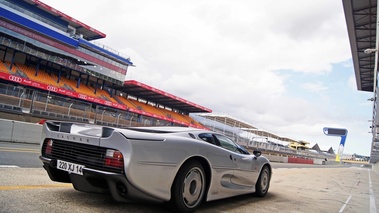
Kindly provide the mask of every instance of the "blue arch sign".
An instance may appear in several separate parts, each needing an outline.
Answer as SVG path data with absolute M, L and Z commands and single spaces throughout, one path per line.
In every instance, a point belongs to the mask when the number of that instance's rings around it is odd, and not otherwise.
M 334 161 L 340 162 L 340 159 L 343 153 L 344 148 L 347 135 L 348 132 L 347 129 L 334 128 L 324 127 L 323 130 L 324 134 L 328 136 L 339 136 L 341 139 L 340 143 L 336 157 L 336 160 Z

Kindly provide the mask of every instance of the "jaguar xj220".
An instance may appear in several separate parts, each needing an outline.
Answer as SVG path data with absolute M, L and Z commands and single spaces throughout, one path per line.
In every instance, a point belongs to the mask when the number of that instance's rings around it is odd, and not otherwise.
M 75 189 L 83 192 L 104 193 L 110 193 L 115 200 L 120 201 L 141 200 L 167 203 L 177 212 L 194 212 L 202 202 L 215 200 L 249 193 L 261 197 L 266 195 L 269 188 L 272 170 L 269 160 L 261 155 L 261 151 L 253 151 L 252 155 L 243 147 L 222 134 L 206 130 L 183 127 L 132 127 L 123 129 L 96 125 L 53 121 L 46 121 L 43 126 L 40 158 L 51 180 L 59 182 L 72 183 Z

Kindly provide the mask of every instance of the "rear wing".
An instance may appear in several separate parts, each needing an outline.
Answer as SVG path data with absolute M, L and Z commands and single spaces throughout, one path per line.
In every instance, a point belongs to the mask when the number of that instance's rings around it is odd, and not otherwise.
M 100 139 L 110 138 L 116 132 L 121 135 L 126 139 L 134 140 L 157 141 L 164 141 L 165 137 L 159 134 L 155 131 L 142 131 L 136 128 L 130 128 L 124 129 L 97 125 L 84 123 L 79 123 L 56 121 L 47 121 L 44 123 L 42 137 L 45 138 L 52 138 L 82 143 L 80 142 L 84 141 L 93 145 L 100 145 Z
M 92 124 L 80 123 L 67 122 L 55 121 L 46 121 L 44 124 L 44 128 L 42 129 L 52 132 L 68 133 L 75 134 L 81 134 L 89 136 L 104 137 L 108 137 L 112 134 L 115 129 L 113 128 L 102 126 Z

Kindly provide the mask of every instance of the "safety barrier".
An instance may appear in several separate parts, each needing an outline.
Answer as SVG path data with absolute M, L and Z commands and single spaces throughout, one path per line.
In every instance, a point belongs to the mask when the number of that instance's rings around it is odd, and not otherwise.
M 314 164 L 314 163 L 313 159 L 309 159 L 296 157 L 288 157 L 288 163 L 292 163 L 307 164 Z
M 0 119 L 0 141 L 11 142 L 15 142 L 30 143 L 39 144 L 41 139 L 42 127 L 42 126 L 43 125 L 24 122 L 9 120 L 4 119 Z

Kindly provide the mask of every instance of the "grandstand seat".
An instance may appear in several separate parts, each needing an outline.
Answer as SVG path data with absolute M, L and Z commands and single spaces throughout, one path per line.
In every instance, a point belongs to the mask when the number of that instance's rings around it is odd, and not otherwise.
M 93 87 L 89 87 L 84 84 L 80 84 L 79 88 L 77 88 L 77 82 L 75 80 L 67 79 L 65 77 L 64 82 L 70 89 L 70 90 L 93 97 L 102 98 L 93 92 L 95 91 L 91 88 Z
M 2 62 L 0 62 L 0 72 L 9 73 L 9 71 L 5 64 Z
M 51 76 L 43 70 L 39 70 L 37 77 L 35 74 L 36 72 L 36 68 L 29 67 L 23 64 L 16 64 L 17 68 L 17 72 L 21 72 L 24 76 L 22 77 L 26 77 L 34 81 L 35 81 L 51 85 L 58 87 L 60 87 L 60 85 L 55 81 L 54 80 L 52 76 Z
M 118 103 L 117 100 L 110 96 L 110 95 L 107 91 L 100 89 L 99 90 L 98 88 L 97 93 L 96 95 L 101 98 L 105 100 L 113 102 Z
M 137 109 L 137 107 L 130 101 L 131 100 L 126 98 L 119 96 L 116 98 L 119 100 L 125 105 L 129 108 Z
M 5 64 L 7 69 L 10 74 L 15 74 L 17 70 L 17 68 L 13 65 L 11 63 L 11 62 L 6 61 Z M 11 69 L 11 64 L 12 66 L 12 67 Z
M 160 111 L 159 108 L 153 106 L 148 104 L 145 104 L 144 107 L 144 111 L 149 112 L 153 114 L 158 115 L 165 117 L 165 114 Z

